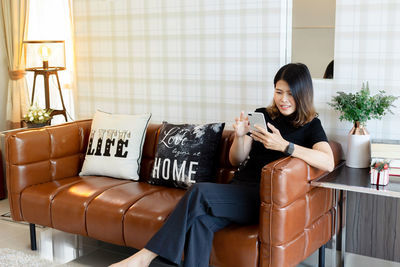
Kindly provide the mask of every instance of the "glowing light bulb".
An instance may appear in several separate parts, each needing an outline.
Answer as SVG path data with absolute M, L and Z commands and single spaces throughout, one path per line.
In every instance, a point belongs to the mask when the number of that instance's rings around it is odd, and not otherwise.
M 41 45 L 39 49 L 39 55 L 41 56 L 43 63 L 43 68 L 46 69 L 48 68 L 48 60 L 51 55 L 51 50 L 48 46 L 44 45 Z
M 43 46 L 41 50 L 41 54 L 42 58 L 44 61 L 48 61 L 48 58 L 50 53 L 49 49 L 50 50 L 48 47 L 44 46 Z

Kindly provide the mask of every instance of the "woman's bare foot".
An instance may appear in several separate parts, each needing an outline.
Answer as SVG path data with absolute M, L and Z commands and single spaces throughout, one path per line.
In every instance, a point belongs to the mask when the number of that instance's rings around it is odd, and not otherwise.
M 157 254 L 145 248 L 144 248 L 139 251 L 133 255 L 126 259 L 114 264 L 110 265 L 110 267 L 148 267 L 153 259 L 158 256 L 157 255 Z

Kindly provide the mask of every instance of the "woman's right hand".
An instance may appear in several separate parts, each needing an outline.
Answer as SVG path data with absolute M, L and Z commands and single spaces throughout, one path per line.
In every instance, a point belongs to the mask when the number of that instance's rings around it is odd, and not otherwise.
M 235 118 L 235 122 L 233 126 L 235 133 L 235 137 L 231 146 L 229 154 L 229 160 L 233 166 L 239 166 L 248 156 L 250 152 L 252 144 L 253 139 L 249 136 L 245 135 L 250 131 L 250 126 L 248 118 L 242 110 L 239 118 Z
M 234 130 L 237 137 L 242 137 L 246 135 L 249 131 L 250 129 L 248 117 L 244 115 L 244 111 L 242 111 L 239 118 L 235 118 L 235 122 L 233 125 Z

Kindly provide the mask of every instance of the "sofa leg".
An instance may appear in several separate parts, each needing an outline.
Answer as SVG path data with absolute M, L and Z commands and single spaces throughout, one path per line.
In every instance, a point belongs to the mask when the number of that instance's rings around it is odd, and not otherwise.
M 321 267 L 325 267 L 325 245 L 322 245 L 319 249 L 319 255 L 318 266 Z
M 30 238 L 31 246 L 31 250 L 37 250 L 36 237 L 36 235 L 35 224 L 30 223 L 29 225 L 30 227 Z

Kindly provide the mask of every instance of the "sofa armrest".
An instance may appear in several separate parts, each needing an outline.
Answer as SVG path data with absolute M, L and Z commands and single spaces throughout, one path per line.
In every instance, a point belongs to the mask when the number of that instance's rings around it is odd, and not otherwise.
M 287 205 L 307 192 L 310 191 L 310 182 L 322 176 L 327 174 L 327 172 L 322 171 L 309 165 L 304 161 L 300 159 L 291 157 L 286 157 L 267 164 L 263 169 L 261 175 L 261 190 L 260 192 L 261 202 L 268 204 L 274 204 L 282 207 Z M 341 162 L 342 154 L 342 149 L 340 144 L 331 140 L 329 144 L 332 148 L 335 165 L 336 166 Z
M 78 175 L 86 151 L 88 131 L 90 131 L 90 120 L 88 120 L 35 129 L 30 129 L 12 132 L 5 135 L 5 143 L 6 179 L 11 213 L 14 220 L 22 220 L 20 209 L 20 200 L 21 194 L 25 188 L 35 185 Z
M 309 182 L 325 174 L 326 172 L 317 169 L 310 166 L 301 159 L 287 157 L 273 162 L 265 166 L 262 171 L 260 191 L 261 203 L 272 204 L 282 207 L 287 206 L 310 190 L 310 184 Z
M 272 162 L 264 167 L 261 174 L 260 195 L 261 202 L 260 213 L 260 224 L 261 262 L 260 266 L 290 266 L 298 264 L 302 260 L 320 246 L 326 243 L 331 238 L 331 211 L 333 204 L 332 190 L 323 188 L 315 188 L 310 185 L 311 181 L 327 174 L 328 173 L 312 167 L 302 160 L 297 158 L 287 157 Z M 330 142 L 334 155 L 336 167 L 341 161 L 341 145 L 335 142 Z
M 263 169 L 261 176 L 261 189 L 260 193 L 261 201 L 268 204 L 274 203 L 274 204 L 282 207 L 287 205 L 310 190 L 310 182 L 328 173 L 313 167 L 312 167 L 302 160 L 294 157 L 286 157 L 267 164 Z M 331 141 L 329 143 L 332 149 L 334 158 L 335 166 L 336 166 L 341 162 L 342 154 L 341 144 Z

